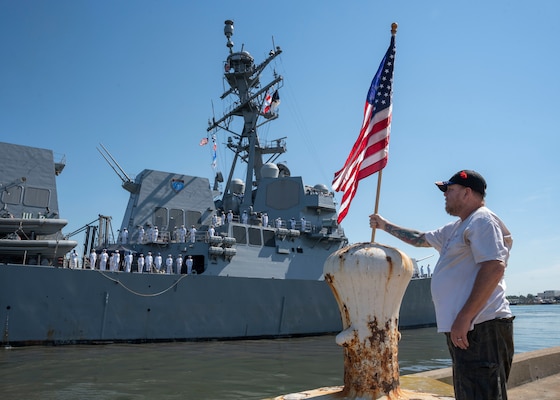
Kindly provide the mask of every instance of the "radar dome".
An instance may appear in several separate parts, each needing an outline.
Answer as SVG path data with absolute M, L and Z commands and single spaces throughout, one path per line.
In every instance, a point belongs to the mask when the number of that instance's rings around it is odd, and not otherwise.
M 273 163 L 266 163 L 262 166 L 261 171 L 261 176 L 264 178 L 277 178 L 279 175 L 279 169 L 277 165 Z
M 329 191 L 328 187 L 324 184 L 316 184 L 315 186 L 314 184 L 314 189 L 319 192 L 322 193 L 327 194 Z
M 240 179 L 233 179 L 231 183 L 231 189 L 233 193 L 238 194 L 244 194 L 245 188 L 245 183 Z

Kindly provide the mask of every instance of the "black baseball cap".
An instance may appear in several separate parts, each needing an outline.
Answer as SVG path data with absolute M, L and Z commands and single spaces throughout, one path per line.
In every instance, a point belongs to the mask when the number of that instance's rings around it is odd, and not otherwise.
M 458 184 L 470 188 L 484 196 L 487 185 L 485 180 L 480 174 L 475 171 L 471 170 L 462 170 L 453 175 L 449 180 L 436 182 L 435 183 L 442 192 L 446 192 L 448 185 L 454 184 Z

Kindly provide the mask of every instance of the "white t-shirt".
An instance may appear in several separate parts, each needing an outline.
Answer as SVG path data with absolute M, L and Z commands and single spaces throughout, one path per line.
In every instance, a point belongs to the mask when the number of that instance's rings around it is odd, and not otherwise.
M 438 332 L 450 332 L 452 324 L 471 293 L 481 262 L 496 260 L 502 261 L 507 265 L 512 242 L 511 234 L 502 221 L 491 211 L 485 207 L 481 207 L 473 212 L 465 221 L 458 220 L 433 231 L 425 232 L 425 239 L 441 254 L 432 275 L 431 290 L 435 307 Z M 497 318 L 506 318 L 512 316 L 509 303 L 505 297 L 505 283 L 503 277 L 484 307 L 474 319 L 470 329 L 476 324 Z

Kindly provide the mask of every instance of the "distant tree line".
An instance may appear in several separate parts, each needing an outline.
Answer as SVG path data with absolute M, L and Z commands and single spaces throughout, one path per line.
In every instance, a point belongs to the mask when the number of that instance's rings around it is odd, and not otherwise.
M 547 299 L 543 299 L 540 297 L 532 294 L 528 294 L 525 296 L 521 295 L 517 296 L 513 295 L 507 296 L 506 297 L 510 303 L 510 304 L 515 305 L 541 304 L 560 304 L 560 298 Z

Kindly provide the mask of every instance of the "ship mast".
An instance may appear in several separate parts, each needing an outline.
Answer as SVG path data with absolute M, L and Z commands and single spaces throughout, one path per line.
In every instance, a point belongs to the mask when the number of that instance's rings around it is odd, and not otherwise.
M 282 139 L 276 140 L 274 145 L 269 146 L 261 144 L 257 132 L 258 127 L 278 117 L 274 112 L 264 115 L 261 110 L 263 99 L 271 88 L 281 83 L 283 78 L 274 72 L 274 79 L 269 83 L 261 87 L 260 82 L 260 75 L 268 64 L 283 51 L 278 47 L 270 53 L 266 60 L 259 65 L 255 65 L 253 57 L 246 51 L 234 52 L 232 39 L 234 22 L 226 19 L 224 31 L 227 41 L 226 45 L 229 49 L 229 54 L 224 65 L 225 71 L 224 75 L 230 87 L 221 97 L 221 100 L 231 94 L 236 95 L 238 99 L 231 110 L 220 119 L 216 121 L 209 122 L 208 132 L 218 128 L 225 130 L 233 134 L 235 138 L 229 137 L 227 147 L 235 153 L 224 191 L 223 202 L 224 208 L 232 208 L 232 197 L 242 195 L 240 205 L 241 209 L 247 209 L 253 205 L 252 192 L 258 185 L 261 175 L 264 154 L 271 154 L 269 161 L 274 160 L 287 150 Z M 234 193 L 233 176 L 238 160 L 247 163 L 247 169 L 245 182 L 246 188 L 244 193 Z M 238 133 L 231 132 L 227 125 L 231 118 L 236 116 L 242 117 L 244 122 L 242 132 Z M 268 120 L 258 126 L 258 120 L 261 115 Z

